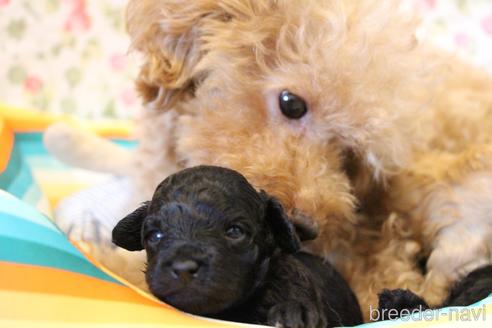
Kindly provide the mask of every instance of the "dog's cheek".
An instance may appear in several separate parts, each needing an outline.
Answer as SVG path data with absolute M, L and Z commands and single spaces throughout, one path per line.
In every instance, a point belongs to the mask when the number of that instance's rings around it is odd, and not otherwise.
M 261 263 L 266 256 L 265 252 L 261 251 L 257 244 L 250 244 L 248 249 L 240 255 L 239 254 L 238 259 L 236 265 L 239 269 L 240 273 L 245 277 L 244 281 L 245 285 L 254 284 L 254 282 L 257 272 L 256 272 L 261 264 Z M 245 286 L 246 289 L 250 286 Z
M 218 262 L 213 264 L 213 266 L 218 267 L 226 268 L 226 270 L 231 270 L 239 277 L 245 275 L 255 266 L 258 261 L 259 254 L 260 254 L 259 250 L 258 245 L 252 242 L 245 242 L 244 244 L 238 245 L 228 246 L 226 250 L 222 251 L 219 251 L 219 254 L 226 254 L 225 256 L 221 256 L 221 258 Z
M 154 261 L 157 257 L 157 253 L 158 253 L 156 250 L 150 247 L 146 247 L 145 249 L 147 258 L 147 263 L 149 264 Z
M 145 277 L 145 278 L 147 285 L 154 294 L 156 292 L 152 289 L 154 289 L 154 285 L 156 280 L 156 278 L 159 274 L 159 272 L 156 272 L 157 268 L 156 264 L 154 259 L 148 257 L 146 264 L 145 271 L 144 269 Z
M 149 286 L 152 284 L 158 283 L 158 277 L 163 277 L 164 272 L 163 271 L 164 269 L 162 263 L 162 259 L 166 257 L 158 250 L 149 247 L 146 248 L 147 258 L 145 273 L 146 279 Z

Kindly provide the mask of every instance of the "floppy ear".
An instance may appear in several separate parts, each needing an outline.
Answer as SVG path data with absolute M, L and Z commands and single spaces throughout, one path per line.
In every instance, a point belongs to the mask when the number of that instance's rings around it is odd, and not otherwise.
M 277 245 L 279 247 L 283 250 L 289 253 L 295 253 L 300 249 L 301 245 L 294 226 L 286 214 L 280 202 L 275 198 L 270 196 L 263 191 L 261 191 L 261 195 L 265 202 L 265 219 L 269 225 Z
M 319 227 L 316 221 L 306 215 L 298 210 L 294 209 L 290 218 L 295 228 L 297 234 L 300 240 L 300 241 L 304 241 L 313 240 L 319 235 Z
M 143 222 L 147 214 L 149 202 L 145 202 L 143 205 L 121 220 L 118 223 L 115 227 L 112 232 L 112 239 L 113 243 L 120 247 L 124 248 L 130 251 L 138 251 L 144 249 L 141 238 L 141 233 Z
M 198 64 L 206 52 L 204 45 L 207 34 L 204 30 L 210 23 L 225 22 L 230 18 L 222 7 L 221 1 L 211 0 L 190 1 L 174 0 L 131 0 L 128 5 L 126 13 L 127 29 L 131 37 L 132 48 L 141 52 L 144 56 L 145 61 L 137 81 L 137 88 L 145 103 L 156 109 L 169 109 L 182 99 L 193 94 L 195 85 L 199 76 L 205 74 L 197 69 Z

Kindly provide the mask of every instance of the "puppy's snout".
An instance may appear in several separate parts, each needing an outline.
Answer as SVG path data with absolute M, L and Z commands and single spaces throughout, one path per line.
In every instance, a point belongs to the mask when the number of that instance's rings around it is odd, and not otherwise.
M 163 269 L 167 271 L 171 278 L 179 281 L 184 284 L 190 283 L 194 279 L 198 278 L 209 264 L 209 257 L 207 252 L 201 244 L 193 243 L 189 243 L 185 241 L 177 242 L 176 248 L 172 251 L 171 256 L 165 260 L 161 262 L 163 266 Z
M 171 265 L 171 271 L 172 275 L 175 279 L 179 279 L 184 282 L 186 282 L 196 277 L 200 269 L 201 265 L 200 263 L 194 260 L 174 260 Z

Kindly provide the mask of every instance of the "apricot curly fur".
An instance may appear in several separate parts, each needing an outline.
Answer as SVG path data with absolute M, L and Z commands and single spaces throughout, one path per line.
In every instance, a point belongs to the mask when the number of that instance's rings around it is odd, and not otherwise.
M 364 310 L 377 306 L 377 293 L 384 288 L 409 288 L 434 304 L 441 302 L 451 284 L 478 265 L 491 261 L 490 215 L 492 184 L 492 78 L 483 72 L 433 48 L 415 37 L 418 19 L 403 9 L 399 0 L 313 0 L 305 1 L 272 0 L 130 0 L 127 12 L 127 24 L 133 48 L 141 52 L 145 61 L 136 84 L 146 106 L 139 119 L 141 134 L 136 167 L 142 198 L 148 197 L 159 180 L 180 168 L 200 164 L 222 165 L 237 170 L 256 186 L 280 199 L 288 210 L 297 209 L 314 218 L 320 227 L 320 237 L 306 247 L 332 261 L 347 277 L 356 292 Z M 306 100 L 309 111 L 301 120 L 288 120 L 278 109 L 278 93 L 286 88 Z M 416 260 L 429 256 L 426 273 L 420 271 Z M 459 236 L 474 236 L 468 248 Z M 483 233 L 473 235 L 477 228 Z

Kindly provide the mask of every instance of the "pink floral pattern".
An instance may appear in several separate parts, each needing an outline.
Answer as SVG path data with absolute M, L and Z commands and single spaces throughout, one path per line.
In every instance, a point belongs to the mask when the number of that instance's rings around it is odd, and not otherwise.
M 43 85 L 43 83 L 40 78 L 39 78 L 35 76 L 29 76 L 25 78 L 24 85 L 25 89 L 34 94 L 39 92 L 41 89 Z
M 427 7 L 427 8 L 432 10 L 435 9 L 436 5 L 436 0 L 424 0 L 422 1 Z
M 488 0 L 415 0 L 421 4 L 419 6 L 424 14 L 423 33 L 426 39 L 430 39 L 436 45 L 476 64 L 492 72 L 492 1 Z
M 91 21 L 89 16 L 87 12 L 86 1 L 84 0 L 71 0 L 73 7 L 70 12 L 70 13 L 65 22 L 64 26 L 64 30 L 68 32 L 85 31 L 89 30 L 91 25 Z
M 492 37 L 492 14 L 488 15 L 490 16 L 485 17 L 482 21 L 482 26 L 485 32 L 491 37 Z M 492 40 L 491 41 L 492 43 Z
M 136 56 L 127 56 L 129 41 L 124 29 L 123 16 L 127 0 L 100 0 L 96 1 L 82 0 L 0 0 L 0 85 L 0 101 L 20 106 L 40 108 L 45 111 L 71 113 L 88 118 L 131 118 L 140 103 L 133 87 L 133 81 L 137 73 L 139 64 Z M 439 46 L 492 71 L 492 0 L 406 0 L 414 8 L 420 11 L 424 18 L 421 35 Z
M 19 106 L 34 108 L 57 113 L 73 113 L 85 118 L 95 119 L 102 118 L 130 118 L 140 105 L 134 90 L 134 78 L 137 74 L 138 64 L 134 56 L 126 56 L 129 43 L 124 27 L 123 20 L 124 9 L 127 0 L 100 0 L 96 1 L 80 0 L 0 0 L 0 79 L 0 101 Z

